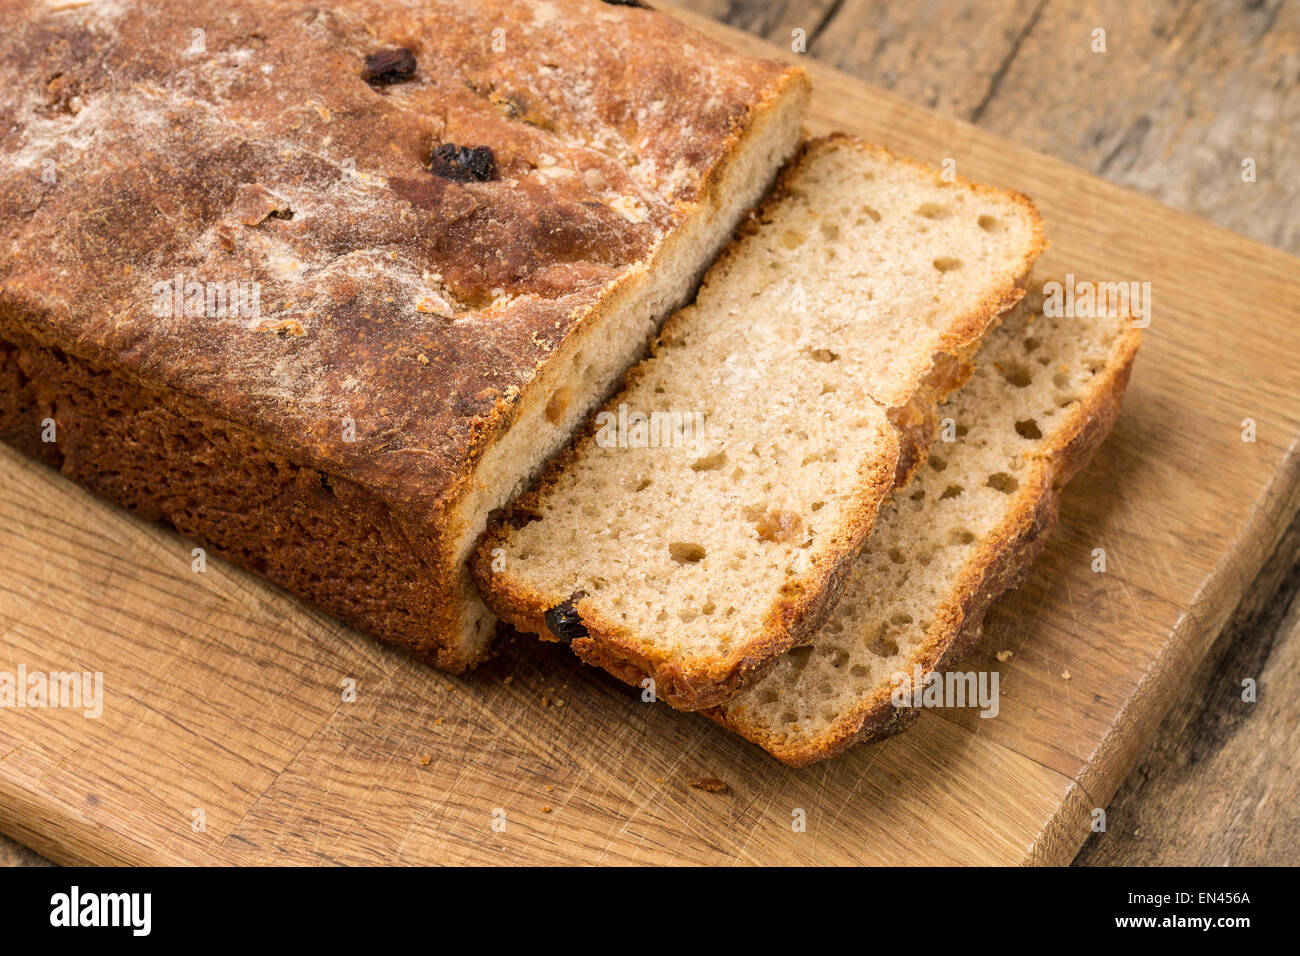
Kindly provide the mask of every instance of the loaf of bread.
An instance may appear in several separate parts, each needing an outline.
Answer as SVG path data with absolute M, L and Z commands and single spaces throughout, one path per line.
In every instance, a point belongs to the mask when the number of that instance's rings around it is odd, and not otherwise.
M 709 714 L 790 765 L 801 766 L 838 754 L 854 743 L 899 732 L 920 713 L 893 700 L 899 674 L 911 680 L 955 665 L 978 636 L 985 611 L 997 597 L 1020 581 L 1056 524 L 1058 496 L 1063 485 L 1088 462 L 1116 420 L 1140 337 L 1127 316 L 1091 319 L 1041 315 L 1041 294 L 1032 291 L 1020 308 L 989 336 L 971 381 L 940 410 L 953 441 L 938 444 L 913 483 L 884 506 L 873 534 L 854 565 L 841 601 L 810 643 L 787 652 L 761 679 Z
M 740 237 L 710 270 L 695 302 L 668 320 L 652 357 L 637 366 L 582 439 L 547 470 L 539 485 L 489 529 L 477 554 L 476 577 L 492 608 L 519 629 L 567 642 L 578 655 L 633 684 L 652 677 L 656 696 L 686 710 L 718 706 L 826 618 L 884 497 L 923 460 L 933 429 L 933 406 L 970 373 L 965 361 L 994 319 L 1018 301 L 1044 243 L 1038 215 L 1024 196 L 944 178 L 938 171 L 842 135 L 811 142 Z
M 652 9 L 587 0 L 475 0 L 196 0 L 179 5 L 141 0 L 8 0 L 0 13 L 0 436 L 102 495 L 160 521 L 372 633 L 452 670 L 483 657 L 495 622 L 476 594 L 464 562 L 492 510 L 508 503 L 643 352 L 660 319 L 688 298 L 699 276 L 796 146 L 809 84 L 800 70 L 737 55 Z

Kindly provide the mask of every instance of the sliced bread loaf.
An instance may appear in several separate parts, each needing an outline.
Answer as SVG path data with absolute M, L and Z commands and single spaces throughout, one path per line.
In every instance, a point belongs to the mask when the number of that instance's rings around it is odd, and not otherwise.
M 936 447 L 912 484 L 883 507 L 875 529 L 854 566 L 840 603 L 810 644 L 788 651 L 763 677 L 710 715 L 790 765 L 801 766 L 838 754 L 857 741 L 898 733 L 917 717 L 917 709 L 895 707 L 890 697 L 897 674 L 929 673 L 953 664 L 976 638 L 989 603 L 1019 581 L 1055 526 L 1058 491 L 1089 459 L 1115 422 L 1140 336 L 1127 318 L 1079 319 L 1041 316 L 1041 295 L 1032 291 L 1020 308 L 989 336 L 972 379 L 940 412 L 953 420 L 956 441 Z
M 629 373 L 624 390 L 501 521 L 489 526 L 474 561 L 476 578 L 493 610 L 522 630 L 569 642 L 576 654 L 634 684 L 653 677 L 657 696 L 683 709 L 701 709 L 722 703 L 786 649 L 813 632 L 838 598 L 843 580 L 886 495 L 924 456 L 933 404 L 966 379 L 965 359 L 996 317 L 1017 302 L 1044 241 L 1033 204 L 1020 195 L 942 178 L 936 170 L 841 135 L 813 142 L 783 175 L 775 192 L 708 274 L 696 302 L 669 319 L 651 357 Z

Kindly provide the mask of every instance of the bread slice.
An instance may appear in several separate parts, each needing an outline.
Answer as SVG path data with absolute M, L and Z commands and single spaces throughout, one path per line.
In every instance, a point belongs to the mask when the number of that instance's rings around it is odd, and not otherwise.
M 945 182 L 937 171 L 842 135 L 811 142 L 745 231 L 710 270 L 696 301 L 668 322 L 651 357 L 637 367 L 579 443 L 549 468 L 539 486 L 485 534 L 475 565 L 477 579 L 493 609 L 521 630 L 569 642 L 575 653 L 632 684 L 653 677 L 657 696 L 682 709 L 719 705 L 770 661 L 815 629 L 840 595 L 843 579 L 885 496 L 923 458 L 933 403 L 962 382 L 969 370 L 963 362 L 995 317 L 1018 301 L 1043 241 L 1039 217 L 1025 197 L 959 181 Z M 638 432 L 635 415 L 650 416 Z
M 977 637 L 989 603 L 1019 582 L 1056 523 L 1058 492 L 1085 465 L 1115 422 L 1140 337 L 1127 317 L 1084 319 L 1042 316 L 1042 294 L 1032 291 L 1020 308 L 989 336 L 972 379 L 939 411 L 952 420 L 956 441 L 936 447 L 910 487 L 900 492 L 882 509 L 876 528 L 854 566 L 840 603 L 809 644 L 789 651 L 762 678 L 709 715 L 791 765 L 802 766 L 840 753 L 854 743 L 898 733 L 919 715 L 916 709 L 898 709 L 891 701 L 894 674 L 937 671 L 957 662 Z
M 58 4 L 10 0 L 0 33 L 0 355 L 0 436 L 99 494 L 180 531 L 371 633 L 453 671 L 483 658 L 497 624 L 474 588 L 465 562 L 491 511 L 513 499 L 644 354 L 659 322 L 691 297 L 700 276 L 797 147 L 810 84 L 801 69 L 740 55 L 662 13 L 636 6 L 569 0 L 522 5 L 511 0 L 190 0 L 184 17 L 150 0 Z M 42 441 L 48 419 L 56 423 L 57 442 Z

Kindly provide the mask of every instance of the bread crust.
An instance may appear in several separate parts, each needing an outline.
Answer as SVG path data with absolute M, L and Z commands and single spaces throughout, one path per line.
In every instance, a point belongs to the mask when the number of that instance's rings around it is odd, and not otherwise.
M 995 600 L 1021 583 L 1057 524 L 1060 494 L 1065 484 L 1089 462 L 1117 420 L 1141 335 L 1129 327 L 1117 341 L 1113 359 L 1089 383 L 1087 389 L 1041 454 L 1034 474 L 1017 490 L 1018 504 L 964 569 L 954 602 L 939 611 L 926 641 L 898 668 L 909 673 L 918 665 L 924 674 L 950 666 L 969 653 L 979 639 L 984 615 Z M 752 741 L 788 765 L 800 768 L 838 755 L 858 743 L 886 738 L 907 729 L 919 716 L 919 709 L 894 706 L 889 685 L 885 685 L 843 714 L 821 735 L 792 742 L 746 720 L 744 708 L 715 707 L 705 715 Z
M 926 458 L 934 432 L 934 407 L 970 377 L 969 359 L 988 330 L 1024 296 L 1036 257 L 1046 248 L 1040 216 L 1026 197 L 957 179 L 957 188 L 1011 198 L 1028 211 L 1034 236 L 1012 268 L 1012 278 L 955 320 L 927 365 L 913 370 L 916 387 L 908 395 L 886 396 L 879 403 L 897 428 L 892 447 L 875 462 L 853 494 L 859 505 L 852 521 L 843 526 L 826 550 L 827 560 L 800 580 L 790 582 L 756 634 L 750 635 L 725 657 L 686 656 L 643 644 L 633 631 L 603 617 L 595 603 L 578 596 L 570 600 L 587 633 L 568 642 L 578 657 L 636 687 L 653 678 L 657 696 L 679 710 L 706 710 L 720 706 L 758 678 L 788 649 L 806 641 L 825 621 L 838 602 L 859 548 L 873 527 L 879 508 L 891 490 L 906 483 Z M 590 425 L 564 452 L 553 460 L 535 486 L 484 533 L 471 566 L 479 589 L 493 611 L 520 631 L 556 640 L 544 621 L 553 599 L 492 572 L 492 552 L 507 545 L 512 523 L 526 520 L 537 511 L 536 504 L 574 459 L 583 443 L 593 441 L 594 426 Z M 845 145 L 923 170 L 939 178 L 938 170 L 841 132 L 806 142 L 779 175 L 771 193 L 737 231 L 740 238 L 759 229 L 771 210 L 796 188 L 801 164 L 817 152 Z M 666 321 L 659 339 L 675 337 L 688 319 L 685 309 Z M 726 248 L 709 271 L 726 269 L 730 260 L 742 253 L 739 241 Z M 624 377 L 626 387 L 647 371 L 638 365 Z M 617 395 L 604 407 L 606 412 L 617 412 Z
M 475 491 L 482 456 L 518 421 L 520 407 L 639 290 L 658 280 L 655 265 L 674 252 L 684 224 L 711 215 L 759 121 L 808 89 L 802 70 L 738 55 L 656 11 L 573 0 L 551 0 L 546 17 L 533 18 L 505 0 L 338 0 L 326 5 L 288 0 L 195 0 L 180 19 L 164 5 L 131 0 L 54 11 L 36 0 L 7 3 L 0 63 L 0 219 L 13 239 L 0 260 L 0 338 L 48 348 L 180 407 L 197 423 L 251 429 L 270 452 L 373 495 L 419 551 L 432 600 L 416 653 L 452 670 L 471 665 L 484 650 L 466 637 L 468 578 L 452 543 L 467 532 L 461 507 Z M 155 315 L 157 283 L 177 277 L 204 282 L 259 282 L 260 316 Z M 492 147 L 498 174 L 487 181 L 457 181 L 430 172 L 428 154 L 439 143 Z M 413 51 L 418 69 L 409 81 L 379 88 L 361 78 L 367 55 L 400 45 Z M 491 47 L 503 27 L 508 56 Z M 205 27 L 200 50 L 190 32 L 197 22 Z

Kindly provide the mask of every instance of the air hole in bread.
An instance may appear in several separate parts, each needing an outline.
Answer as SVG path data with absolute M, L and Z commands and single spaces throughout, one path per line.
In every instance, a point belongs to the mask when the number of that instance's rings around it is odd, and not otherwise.
M 975 541 L 976 537 L 973 533 L 966 529 L 954 529 L 949 536 L 949 543 L 953 545 L 969 545 Z
M 985 214 L 978 217 L 977 223 L 980 228 L 985 231 L 991 233 L 1001 232 L 1005 229 L 1005 225 L 1001 220 L 994 216 Z
M 838 354 L 829 349 L 823 348 L 809 350 L 809 355 L 814 361 L 828 363 L 836 361 L 839 357 Z
M 869 219 L 874 223 L 880 222 L 881 218 L 881 214 L 876 210 L 869 206 L 865 206 L 861 211 L 863 216 L 858 219 L 858 225 L 864 225 L 866 220 Z
M 1066 372 L 1058 371 L 1053 375 L 1053 383 L 1056 388 L 1061 389 L 1067 388 L 1070 383 L 1070 377 Z
M 951 207 L 940 204 L 931 202 L 927 202 L 916 208 L 916 213 L 924 218 L 931 220 L 940 220 L 948 218 L 952 213 Z
M 1031 352 L 1040 347 L 1041 343 L 1039 339 L 1032 337 L 1027 337 L 1024 341 L 1024 346 L 1026 351 Z
M 672 559 L 680 564 L 692 564 L 697 563 L 705 557 L 705 549 L 697 543 L 687 542 L 670 542 L 669 547 L 669 552 Z
M 562 423 L 572 395 L 571 389 L 566 386 L 561 386 L 551 396 L 545 409 L 545 417 L 553 425 L 558 426 Z
M 793 249 L 798 247 L 806 240 L 806 236 L 794 230 L 788 229 L 781 234 L 781 244 L 788 249 Z
M 888 556 L 891 562 L 897 565 L 902 565 L 906 563 L 905 557 L 900 549 L 896 548 L 891 548 L 888 552 Z
M 1030 440 L 1037 440 L 1042 438 L 1042 433 L 1038 426 L 1036 421 L 1032 419 L 1020 421 L 1015 422 L 1015 430 L 1021 437 Z
M 864 678 L 870 675 L 870 669 L 860 664 L 855 664 L 850 669 L 850 673 L 853 677 L 860 678 Z
M 962 265 L 962 261 L 954 257 L 940 257 L 933 260 L 933 265 L 935 269 L 943 273 L 959 269 Z
M 1018 363 L 1007 366 L 999 365 L 995 366 L 1006 382 L 1016 388 L 1027 388 L 1033 383 L 1032 375 L 1028 369 Z
M 790 664 L 797 672 L 802 670 L 808 665 L 813 649 L 813 645 L 802 645 L 793 647 L 787 652 L 787 658 Z
M 638 482 L 634 488 L 634 492 L 639 492 L 644 490 L 651 486 L 652 482 L 651 479 L 643 477 Z
M 1010 494 L 1017 490 L 1019 486 L 1018 480 L 1013 476 L 1004 472 L 999 472 L 990 476 L 986 485 L 1004 494 Z
M 957 497 L 962 494 L 964 490 L 963 486 L 955 484 L 947 485 L 939 500 L 945 500 Z
M 724 467 L 727 462 L 727 457 L 724 449 L 718 449 L 718 450 L 691 463 L 691 467 L 692 471 L 698 472 L 719 470 Z
M 963 424 L 957 424 L 955 429 L 956 436 L 963 438 L 969 433 L 969 427 Z
M 919 489 L 911 494 L 910 498 L 914 501 L 922 501 L 925 497 L 925 493 L 924 489 Z
M 823 238 L 828 241 L 837 241 L 840 237 L 840 230 L 837 224 L 830 222 L 823 222 L 820 227 L 820 230 Z
M 820 510 L 824 507 L 825 503 L 824 501 L 814 501 L 810 506 L 810 511 L 816 512 Z
M 898 626 L 904 626 L 911 625 L 914 619 L 910 614 L 904 613 L 897 613 L 891 617 L 891 624 Z
M 943 458 L 937 455 L 931 454 L 928 460 L 931 468 L 937 472 L 943 472 L 947 467 L 947 461 Z
M 879 657 L 886 658 L 896 655 L 899 649 L 896 641 L 889 637 L 883 626 L 875 637 L 868 645 L 868 650 Z

